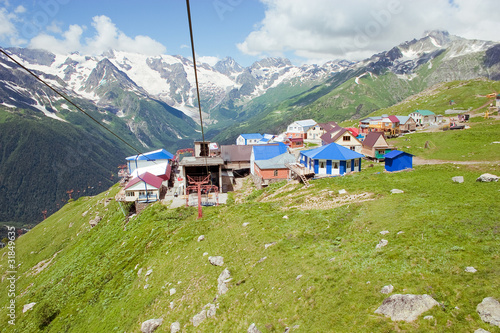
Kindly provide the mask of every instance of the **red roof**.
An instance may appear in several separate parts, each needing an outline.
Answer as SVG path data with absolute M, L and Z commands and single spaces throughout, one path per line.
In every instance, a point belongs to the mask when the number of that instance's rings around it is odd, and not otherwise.
M 392 115 L 387 118 L 392 122 L 395 123 L 397 123 L 401 121 L 396 117 L 398 116 Z
M 355 136 L 357 137 L 359 134 L 359 129 L 352 127 L 347 127 L 349 128 L 345 128 L 349 131 Z
M 137 177 L 135 177 L 131 180 L 130 181 L 125 188 L 126 189 L 140 182 L 146 182 L 147 184 L 159 189 L 162 185 L 163 179 L 152 174 L 148 172 L 146 172 Z

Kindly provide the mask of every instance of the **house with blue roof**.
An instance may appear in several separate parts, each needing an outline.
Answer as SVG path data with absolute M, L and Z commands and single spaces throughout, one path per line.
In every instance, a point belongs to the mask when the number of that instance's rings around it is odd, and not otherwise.
M 402 151 L 394 150 L 384 155 L 385 161 L 385 170 L 390 172 L 399 171 L 407 169 L 412 169 L 412 158 L 414 155 Z
M 164 149 L 159 149 L 157 150 L 138 155 L 130 156 L 126 158 L 129 174 L 132 174 L 136 169 L 141 168 L 154 166 L 160 164 L 167 163 L 174 158 L 174 155 Z
M 330 143 L 330 144 L 310 150 L 300 152 L 299 162 L 317 175 L 342 175 L 349 172 L 359 172 L 361 169 L 361 159 L 363 155 L 335 143 Z
M 288 151 L 288 147 L 283 143 L 279 142 L 281 143 L 262 145 L 257 145 L 253 146 L 250 158 L 250 168 L 251 174 L 255 174 L 255 161 L 264 160 L 268 160 L 280 155 Z
M 262 143 L 258 143 L 265 137 L 261 134 L 257 133 L 252 133 L 248 134 L 243 134 L 239 135 L 236 141 L 236 145 L 249 145 L 260 144 Z

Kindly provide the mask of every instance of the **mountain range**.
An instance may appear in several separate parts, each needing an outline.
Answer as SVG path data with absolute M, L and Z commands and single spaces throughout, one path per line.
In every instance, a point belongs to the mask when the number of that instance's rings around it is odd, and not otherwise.
M 311 118 L 317 121 L 340 121 L 360 118 L 378 109 L 392 105 L 439 82 L 483 77 L 493 80 L 500 80 L 500 43 L 466 39 L 441 31 L 430 31 L 421 38 L 406 42 L 359 62 L 336 60 L 320 65 L 295 66 L 286 58 L 265 58 L 245 68 L 230 58 L 225 58 L 213 66 L 203 63 L 197 65 L 203 120 L 207 137 L 222 144 L 232 143 L 241 132 L 278 132 L 293 120 Z M 59 96 L 3 55 L 0 59 L 0 126 L 6 129 L 17 128 L 15 132 L 2 130 L 0 137 L 0 168 L 2 176 L 0 180 L 0 204 L 9 208 L 0 213 L 0 221 L 37 221 L 41 218 L 40 210 L 67 198 L 66 191 L 73 189 L 82 193 L 95 187 L 97 179 L 109 183 L 126 155 L 136 153 L 112 135 L 103 130 Z M 67 96 L 88 113 L 140 151 L 164 148 L 171 151 L 192 146 L 192 141 L 201 139 L 192 60 L 179 56 L 163 55 L 154 57 L 111 50 L 99 56 L 84 55 L 76 53 L 61 55 L 42 50 L 11 48 L 6 50 L 15 59 Z M 52 193 L 50 201 L 34 199 L 27 206 L 24 193 L 34 188 L 44 188 L 46 193 Z M 68 152 L 76 152 L 75 143 L 98 148 L 99 153 L 87 153 L 74 164 Z M 65 169 L 64 177 L 57 176 L 60 170 L 53 165 L 76 165 Z M 55 186 L 49 173 L 56 173 L 55 178 L 64 179 Z M 23 183 L 28 174 L 35 176 L 29 182 Z M 47 136 L 40 135 L 37 131 L 47 131 Z M 40 156 L 35 162 L 29 156 Z M 27 170 L 18 167 L 23 162 Z M 83 165 L 90 168 L 82 172 Z M 76 178 L 82 181 L 70 183 Z

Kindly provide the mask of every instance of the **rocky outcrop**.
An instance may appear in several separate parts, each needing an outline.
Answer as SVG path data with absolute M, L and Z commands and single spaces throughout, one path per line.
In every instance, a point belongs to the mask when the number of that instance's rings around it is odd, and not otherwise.
M 146 333 L 151 333 L 153 332 L 162 324 L 163 320 L 164 319 L 161 318 L 157 319 L 151 319 L 146 321 L 142 323 L 141 328 L 141 332 Z
M 492 325 L 500 327 L 500 302 L 492 297 L 486 297 L 479 305 L 478 303 L 476 310 L 483 321 Z
M 433 307 L 440 304 L 430 296 L 425 294 L 423 295 L 416 295 L 408 294 L 404 295 L 400 294 L 395 294 L 385 299 L 382 305 L 374 312 L 390 317 L 394 321 L 400 321 L 413 322 L 421 314 L 427 311 Z

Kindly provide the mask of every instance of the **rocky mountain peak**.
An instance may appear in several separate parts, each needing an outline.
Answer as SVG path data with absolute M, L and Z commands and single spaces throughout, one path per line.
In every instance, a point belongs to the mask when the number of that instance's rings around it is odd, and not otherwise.
M 244 68 L 236 62 L 233 58 L 229 57 L 227 57 L 222 60 L 217 62 L 214 67 L 215 70 L 221 73 L 229 76 L 230 75 L 236 73 L 240 73 L 244 71 Z

